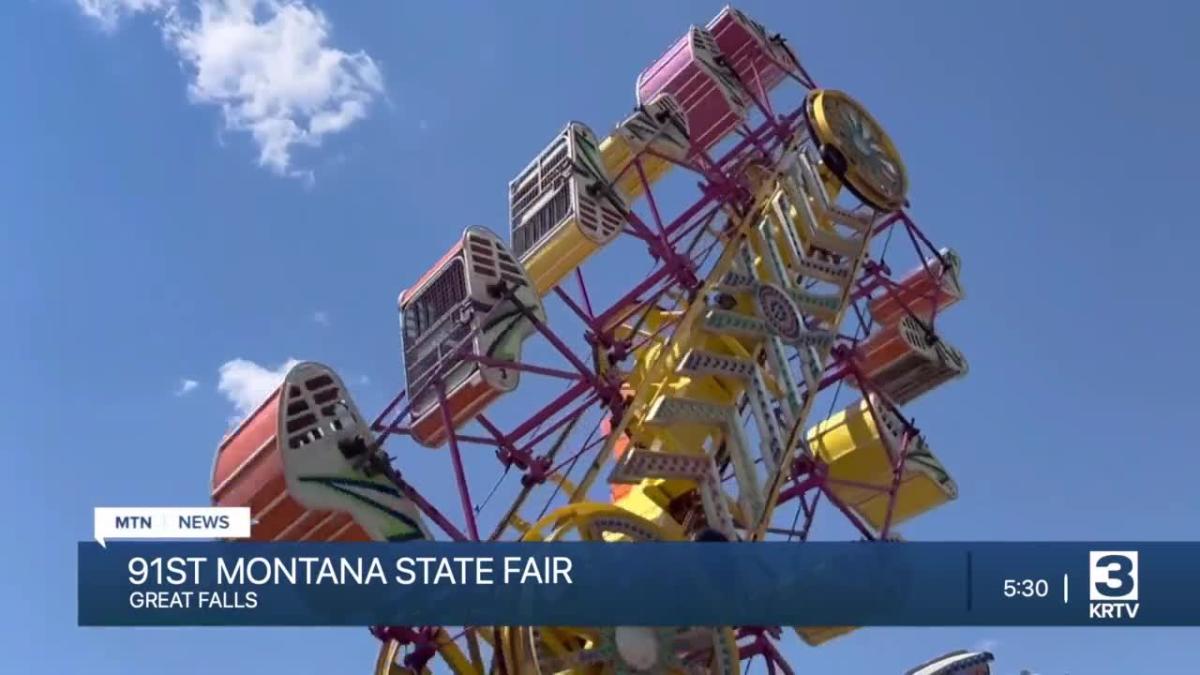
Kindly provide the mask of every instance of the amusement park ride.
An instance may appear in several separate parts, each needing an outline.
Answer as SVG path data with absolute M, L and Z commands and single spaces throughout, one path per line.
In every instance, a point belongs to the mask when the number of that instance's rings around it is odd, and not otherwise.
M 362 415 L 344 382 L 329 367 L 308 361 L 293 368 L 276 391 L 221 443 L 211 484 L 215 504 L 250 507 L 257 521 L 252 538 L 265 541 L 468 540 L 719 541 L 808 540 L 819 502 L 840 514 L 864 542 L 899 541 L 894 528 L 956 498 L 956 484 L 902 407 L 967 372 L 966 360 L 935 329 L 940 314 L 963 298 L 958 256 L 933 245 L 907 212 L 908 175 L 892 141 L 865 108 L 842 91 L 817 87 L 786 43 L 738 10 L 726 7 L 704 28 L 694 26 L 637 77 L 635 110 L 603 139 L 581 122 L 569 122 L 509 185 L 509 232 L 470 227 L 438 262 L 398 298 L 406 387 L 372 420 Z M 778 646 L 784 632 L 779 627 L 639 628 L 378 626 L 377 675 L 447 671 L 461 674 L 735 672 L 756 661 L 765 672 L 793 673 Z M 385 446 L 405 437 L 448 455 L 462 504 L 461 528 L 428 501 L 393 465 Z M 465 446 L 491 447 L 508 482 L 508 507 L 488 510 L 471 496 Z M 803 642 L 815 646 L 855 630 L 851 627 L 795 627 Z M 914 269 L 896 276 L 886 259 L 906 244 Z M 421 451 L 402 441 L 392 448 L 400 455 Z M 858 393 L 849 405 L 836 400 L 851 389 Z

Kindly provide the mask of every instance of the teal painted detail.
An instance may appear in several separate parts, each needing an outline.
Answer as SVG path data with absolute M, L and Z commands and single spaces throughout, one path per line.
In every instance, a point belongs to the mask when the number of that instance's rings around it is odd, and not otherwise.
M 792 289 L 792 298 L 799 304 L 806 307 L 810 310 L 836 312 L 840 307 L 840 297 L 836 296 L 829 296 L 812 294 L 798 289 Z
M 342 476 L 306 476 L 297 478 L 301 482 L 322 485 L 350 499 L 386 515 L 394 521 L 392 531 L 383 533 L 388 541 L 424 539 L 424 533 L 419 524 L 407 515 L 381 502 L 360 494 L 347 488 L 355 487 L 385 495 L 407 502 L 407 498 L 394 486 L 354 477 L 350 478 Z
M 936 482 L 945 487 L 953 489 L 954 482 L 948 472 L 932 453 L 926 444 L 918 440 L 914 440 L 915 448 L 910 448 L 906 461 L 922 467 L 932 474 Z

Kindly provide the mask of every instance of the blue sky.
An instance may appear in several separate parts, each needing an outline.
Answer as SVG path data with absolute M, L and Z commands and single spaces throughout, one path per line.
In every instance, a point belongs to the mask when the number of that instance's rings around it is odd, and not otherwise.
M 123 675 L 286 672 L 343 675 L 367 672 L 375 646 L 362 630 L 81 630 L 75 627 L 75 541 L 88 538 L 92 506 L 204 504 L 213 450 L 231 417 L 289 357 L 332 363 L 351 382 L 364 409 L 376 410 L 401 383 L 395 297 L 440 255 L 468 223 L 504 230 L 507 181 L 571 118 L 605 132 L 632 107 L 634 77 L 692 23 L 706 23 L 721 3 L 445 3 L 308 1 L 285 8 L 263 0 L 246 22 L 226 13 L 235 0 L 183 0 L 172 15 L 163 0 L 9 0 L 0 9 L 0 85 L 5 97 L 0 136 L 0 306 L 8 320 L 0 340 L 8 386 L 0 395 L 9 458 L 0 492 L 13 552 L 0 557 L 0 645 L 14 673 L 71 672 Z M 959 483 L 961 498 L 903 529 L 906 538 L 929 540 L 1163 540 L 1196 538 L 1198 449 L 1190 423 L 1196 414 L 1200 332 L 1192 291 L 1197 236 L 1189 203 L 1198 186 L 1200 100 L 1192 83 L 1200 64 L 1194 3 L 857 2 L 747 2 L 738 6 L 788 38 L 817 82 L 846 90 L 867 104 L 899 144 L 911 174 L 914 212 L 931 236 L 961 252 L 969 298 L 945 316 L 942 331 L 971 359 L 971 376 L 914 404 L 912 412 Z M 790 640 L 786 652 L 804 672 L 895 673 L 943 651 L 989 645 L 1005 675 L 1027 668 L 1040 674 L 1192 673 L 1197 631 L 1145 629 L 869 629 L 814 650 Z M 401 467 L 452 513 L 447 463 L 416 447 L 402 447 Z M 197 3 L 209 9 L 209 23 L 196 20 Z

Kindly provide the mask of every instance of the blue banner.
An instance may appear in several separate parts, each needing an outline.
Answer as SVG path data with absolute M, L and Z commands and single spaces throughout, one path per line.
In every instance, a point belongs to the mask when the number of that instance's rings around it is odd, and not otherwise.
M 107 548 L 87 541 L 78 545 L 78 622 L 84 626 L 325 626 L 406 625 L 645 625 L 915 626 L 1200 625 L 1200 543 L 589 543 L 411 543 L 397 544 L 225 543 L 110 543 Z

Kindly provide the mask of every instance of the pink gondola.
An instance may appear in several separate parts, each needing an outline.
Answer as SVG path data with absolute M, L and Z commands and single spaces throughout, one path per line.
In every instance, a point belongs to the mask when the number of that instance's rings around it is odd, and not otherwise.
M 640 74 L 637 80 L 637 100 L 639 105 L 648 103 L 661 93 L 670 93 L 685 111 L 693 149 L 707 151 L 745 120 L 750 98 L 734 72 L 725 61 L 714 38 L 707 30 L 693 26 L 663 56 Z
M 707 29 L 744 85 L 756 96 L 762 96 L 770 92 L 790 74 L 800 78 L 800 67 L 797 57 L 779 36 L 771 36 L 764 26 L 737 9 L 727 6 L 708 24 Z

